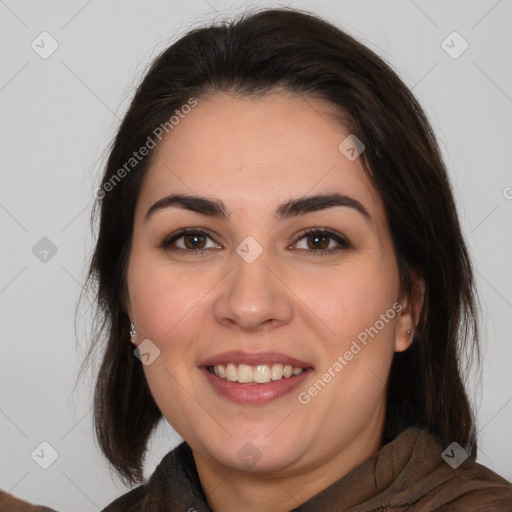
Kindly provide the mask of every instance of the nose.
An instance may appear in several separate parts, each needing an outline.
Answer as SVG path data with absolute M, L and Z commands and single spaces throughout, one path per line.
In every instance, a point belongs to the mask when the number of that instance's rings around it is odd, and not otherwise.
M 276 265 L 272 264 L 271 258 L 264 251 L 256 260 L 249 263 L 237 254 L 232 255 L 234 267 L 219 284 L 221 285 L 220 291 L 214 305 L 214 311 L 217 322 L 229 327 L 237 327 L 246 331 L 253 331 L 269 329 L 284 325 L 290 322 L 293 316 L 294 309 L 291 300 L 292 294 L 287 286 Z

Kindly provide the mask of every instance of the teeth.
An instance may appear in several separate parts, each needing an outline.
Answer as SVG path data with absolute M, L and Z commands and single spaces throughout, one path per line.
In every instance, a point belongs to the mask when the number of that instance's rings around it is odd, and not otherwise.
M 237 373 L 237 369 L 235 365 L 231 363 L 227 365 L 226 370 L 226 379 L 233 382 L 237 381 L 237 377 L 238 377 Z
M 244 364 L 240 364 L 238 367 L 238 382 L 243 383 L 249 383 L 253 381 L 253 372 L 254 374 L 252 367 Z
M 283 365 L 281 364 L 273 364 L 271 369 L 270 371 L 272 380 L 280 380 L 283 376 Z
M 215 375 L 221 378 L 224 378 L 231 382 L 248 383 L 266 383 L 284 378 L 288 378 L 299 375 L 304 371 L 302 368 L 295 368 L 291 365 L 273 364 L 270 366 L 266 364 L 261 364 L 254 366 L 243 364 L 236 365 L 232 363 L 225 365 L 217 365 L 210 367 Z
M 270 382 L 271 379 L 270 370 L 269 366 L 265 364 L 261 365 L 258 365 L 253 371 L 253 381 L 259 383 L 266 383 Z M 250 368 L 252 371 L 252 367 L 247 367 Z
M 222 378 L 226 378 L 226 372 L 225 368 L 221 365 L 220 365 L 215 368 L 217 368 L 216 375 Z

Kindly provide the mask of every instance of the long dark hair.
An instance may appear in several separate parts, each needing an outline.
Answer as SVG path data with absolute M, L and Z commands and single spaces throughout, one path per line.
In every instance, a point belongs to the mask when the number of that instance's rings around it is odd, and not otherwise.
M 129 319 L 126 312 L 126 267 L 131 245 L 135 204 L 154 151 L 127 167 L 133 152 L 155 140 L 155 128 L 164 126 L 171 130 L 170 118 L 185 105 L 220 91 L 245 96 L 261 95 L 279 88 L 308 97 L 328 100 L 342 123 L 367 146 L 361 157 L 365 170 L 382 197 L 398 263 L 403 293 L 412 300 L 414 293 L 410 272 L 418 272 L 425 280 L 425 296 L 412 347 L 404 352 L 395 353 L 389 376 L 384 441 L 389 442 L 409 426 L 427 428 L 446 446 L 456 440 L 475 460 L 477 447 L 474 415 L 461 378 L 476 354 L 479 363 L 478 324 L 473 274 L 444 164 L 428 120 L 411 92 L 381 58 L 335 26 L 309 13 L 288 9 L 254 11 L 231 21 L 192 30 L 156 57 L 140 84 L 112 144 L 92 218 L 100 207 L 99 235 L 90 263 L 88 282 L 97 299 L 97 324 L 82 370 L 99 343 L 103 359 L 98 372 L 94 396 L 95 435 L 104 454 L 124 483 L 142 482 L 147 442 L 162 416 L 150 392 L 140 363 L 134 356 L 129 337 Z

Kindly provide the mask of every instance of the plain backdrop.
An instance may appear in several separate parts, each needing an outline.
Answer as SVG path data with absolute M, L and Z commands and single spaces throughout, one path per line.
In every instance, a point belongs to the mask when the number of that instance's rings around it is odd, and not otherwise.
M 362 0 L 273 3 L 212 0 L 162 1 L 28 1 L 0 0 L 0 68 L 1 154 L 0 222 L 2 227 L 0 277 L 1 341 L 0 380 L 0 487 L 26 499 L 64 511 L 97 511 L 127 490 L 112 477 L 92 437 L 91 408 L 92 374 L 71 394 L 86 343 L 87 314 L 83 312 L 75 334 L 75 306 L 84 281 L 85 264 L 93 244 L 88 220 L 107 148 L 146 66 L 160 51 L 192 27 L 241 13 L 249 7 L 288 5 L 320 14 L 358 38 L 390 63 L 425 106 L 441 145 L 454 188 L 461 221 L 475 264 L 482 305 L 482 335 L 485 355 L 481 387 L 473 376 L 469 387 L 478 409 L 479 462 L 512 480 L 512 397 L 511 362 L 512 298 L 511 241 L 512 195 L 511 156 L 512 70 L 510 63 L 512 4 L 511 0 L 454 1 Z M 164 454 L 179 442 L 178 436 L 163 422 L 154 439 L 144 473 L 149 476 Z M 47 469 L 40 467 L 43 452 L 47 463 L 57 457 Z

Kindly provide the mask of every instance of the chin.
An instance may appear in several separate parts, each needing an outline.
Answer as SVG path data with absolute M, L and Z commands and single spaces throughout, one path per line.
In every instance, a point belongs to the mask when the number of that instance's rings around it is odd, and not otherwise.
M 275 439 L 271 442 L 266 438 L 259 439 L 253 436 L 247 436 L 244 438 L 236 438 L 226 443 L 217 443 L 213 446 L 205 448 L 209 455 L 220 464 L 232 470 L 240 472 L 246 472 L 255 474 L 273 472 L 279 472 L 293 465 L 305 450 L 303 440 L 299 440 L 296 444 L 296 448 L 288 442 L 284 445 L 284 440 L 280 439 Z

